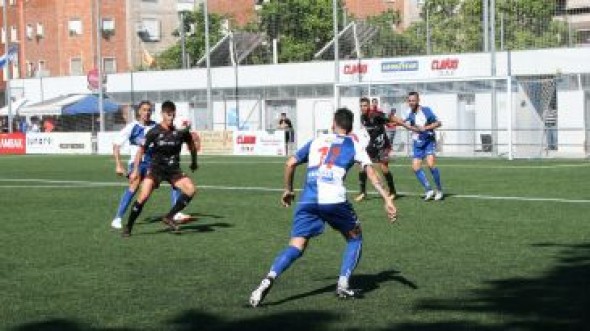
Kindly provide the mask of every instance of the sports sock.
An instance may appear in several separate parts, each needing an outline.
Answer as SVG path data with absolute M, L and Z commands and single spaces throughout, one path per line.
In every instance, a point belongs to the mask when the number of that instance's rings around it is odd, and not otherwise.
M 171 191 L 171 206 L 174 206 L 180 197 L 182 193 L 182 192 L 180 189 L 173 187 Z
M 437 188 L 437 190 L 442 191 L 442 187 L 440 177 L 440 173 L 438 168 L 434 167 L 429 169 L 431 173 Z
M 289 268 L 292 263 L 301 256 L 303 252 L 297 248 L 293 246 L 289 246 L 285 249 L 275 258 L 268 276 L 272 278 L 275 278 L 281 275 L 285 270 Z
M 339 284 L 344 283 L 340 281 L 346 279 L 346 286 L 350 276 L 355 269 L 361 257 L 362 249 L 362 235 L 352 238 L 347 239 L 347 244 L 342 258 L 342 262 L 339 281 Z
M 431 190 L 431 188 L 427 178 L 423 169 L 421 167 L 419 170 L 415 171 L 415 174 L 417 178 L 424 188 L 427 191 Z
M 131 230 L 136 220 L 140 214 L 143 208 L 144 204 L 142 203 L 140 204 L 137 200 L 133 205 L 128 219 L 127 226 L 128 229 Z
M 396 191 L 394 182 L 392 174 L 389 170 L 388 172 L 384 172 L 383 174 L 386 180 L 389 190 L 390 194 L 396 194 Z
M 365 193 L 366 191 L 366 189 L 367 175 L 365 171 L 361 171 L 360 170 L 359 175 L 360 193 Z
M 128 189 L 127 189 L 122 196 L 119 204 L 116 216 L 116 218 L 122 218 L 126 211 L 132 199 L 135 194 L 135 192 Z
M 182 192 L 180 196 L 176 201 L 176 202 L 169 212 L 166 216 L 166 218 L 171 219 L 172 219 L 174 215 L 184 209 L 192 199 L 193 198 L 183 193 Z

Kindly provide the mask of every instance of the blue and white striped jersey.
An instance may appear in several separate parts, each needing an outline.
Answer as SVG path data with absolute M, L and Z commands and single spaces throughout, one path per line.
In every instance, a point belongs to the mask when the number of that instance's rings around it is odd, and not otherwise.
M 143 143 L 145 138 L 145 134 L 155 126 L 157 122 L 151 121 L 144 125 L 137 121 L 133 121 L 125 126 L 120 132 L 119 136 L 115 139 L 114 144 L 121 146 L 125 144 L 129 144 L 130 148 L 130 155 L 129 164 L 133 163 L 136 154 L 138 149 Z M 149 162 L 150 158 L 150 154 L 146 152 L 142 161 L 143 162 Z
M 307 203 L 330 204 L 342 203 L 346 201 L 346 189 L 344 185 L 344 180 L 348 171 L 355 162 L 359 163 L 363 166 L 371 165 L 371 161 L 364 148 L 359 144 L 350 136 L 331 134 L 327 134 L 314 139 L 309 142 L 295 153 L 295 157 L 299 163 L 308 163 L 305 184 L 299 203 Z

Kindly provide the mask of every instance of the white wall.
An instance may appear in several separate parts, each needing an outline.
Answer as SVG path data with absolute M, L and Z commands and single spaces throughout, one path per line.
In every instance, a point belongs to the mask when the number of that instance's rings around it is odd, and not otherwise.
M 558 152 L 561 154 L 579 154 L 584 155 L 584 144 L 585 136 L 584 131 L 585 127 L 584 118 L 584 106 L 585 98 L 584 91 L 563 91 L 558 93 Z M 565 146 L 567 145 L 577 145 L 575 146 Z

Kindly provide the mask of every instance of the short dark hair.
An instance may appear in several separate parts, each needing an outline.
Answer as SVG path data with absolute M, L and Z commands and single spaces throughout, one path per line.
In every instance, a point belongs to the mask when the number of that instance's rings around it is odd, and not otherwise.
M 336 125 L 340 128 L 345 130 L 347 134 L 351 132 L 353 127 L 354 115 L 352 111 L 345 107 L 341 108 L 338 108 L 334 114 L 334 121 Z
M 161 107 L 162 112 L 167 111 L 176 111 L 176 107 L 175 105 L 172 101 L 168 100 L 164 102 Z
M 370 102 L 369 98 L 365 97 L 361 97 L 359 101 L 360 103 L 365 102 L 370 103 Z
M 412 91 L 408 93 L 408 96 L 414 96 L 419 97 L 419 93 L 415 91 Z
M 377 98 L 373 98 L 372 97 L 371 102 L 378 102 L 378 99 Z

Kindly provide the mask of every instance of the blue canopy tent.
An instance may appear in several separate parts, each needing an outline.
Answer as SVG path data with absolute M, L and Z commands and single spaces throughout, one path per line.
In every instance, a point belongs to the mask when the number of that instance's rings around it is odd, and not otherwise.
M 91 114 L 99 114 L 98 103 L 98 96 L 94 95 L 89 95 L 76 102 L 63 108 L 62 113 L 64 115 Z M 119 109 L 119 105 L 111 101 L 107 98 L 103 98 L 103 109 L 104 113 L 116 113 Z

